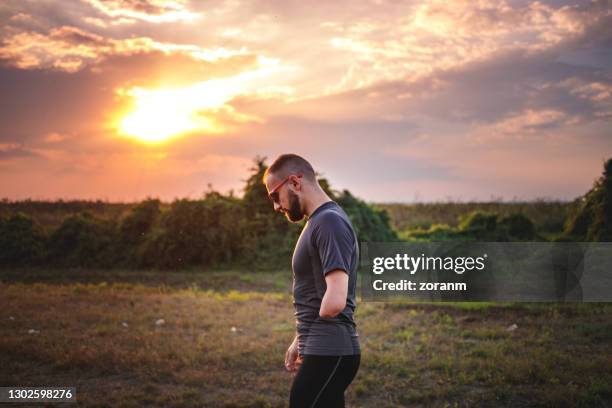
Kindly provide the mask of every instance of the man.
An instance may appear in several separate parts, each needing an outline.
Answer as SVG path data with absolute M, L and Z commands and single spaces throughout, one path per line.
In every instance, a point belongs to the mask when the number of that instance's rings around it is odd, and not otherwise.
M 285 154 L 278 157 L 265 173 L 263 178 L 269 197 L 274 202 L 274 210 L 283 213 L 290 222 L 298 222 L 306 217 L 307 221 L 298 240 L 292 257 L 294 303 L 297 328 L 297 333 L 285 356 L 285 365 L 288 371 L 297 371 L 292 384 L 290 396 L 290 407 L 344 407 L 344 392 L 355 376 L 360 365 L 360 351 L 359 340 L 353 316 L 356 305 L 356 273 L 359 258 L 357 239 L 349 218 L 336 202 L 331 200 L 318 183 L 314 170 L 308 161 L 295 154 Z

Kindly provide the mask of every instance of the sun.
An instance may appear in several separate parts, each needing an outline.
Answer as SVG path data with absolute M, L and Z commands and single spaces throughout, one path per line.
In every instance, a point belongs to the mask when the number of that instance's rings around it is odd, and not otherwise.
M 159 143 L 183 134 L 196 131 L 207 133 L 218 133 L 222 130 L 220 126 L 214 119 L 212 112 L 223 107 L 227 101 L 239 92 L 236 86 L 220 81 L 211 80 L 184 88 L 168 89 L 146 89 L 137 87 L 127 90 L 121 90 L 120 93 L 131 98 L 133 103 L 133 108 L 119 120 L 118 130 L 120 134 L 132 137 L 147 143 Z
M 146 142 L 159 142 L 180 134 L 195 129 L 196 125 L 191 110 L 177 102 L 175 98 L 166 98 L 163 96 L 171 96 L 162 91 L 153 92 L 136 89 L 131 92 L 134 99 L 135 109 L 122 119 L 120 123 L 120 133 L 131 136 Z
M 119 133 L 129 136 L 148 143 L 158 143 L 195 130 L 215 131 L 214 125 L 211 120 L 199 113 L 202 104 L 189 89 L 152 89 L 134 88 L 124 93 L 132 98 L 134 108 L 119 121 Z M 219 101 L 220 105 L 225 101 Z

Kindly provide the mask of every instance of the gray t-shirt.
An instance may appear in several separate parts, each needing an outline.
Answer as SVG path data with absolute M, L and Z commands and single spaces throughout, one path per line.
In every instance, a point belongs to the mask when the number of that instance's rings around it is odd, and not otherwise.
M 360 354 L 359 340 L 353 316 L 356 305 L 356 279 L 359 255 L 356 237 L 351 222 L 346 214 L 336 202 L 330 201 L 319 206 L 310 216 L 298 240 L 292 257 L 294 303 L 297 328 L 299 354 L 324 355 L 349 355 Z M 338 269 L 344 270 L 349 275 L 347 300 L 345 309 L 334 318 L 321 318 L 319 314 L 322 299 L 326 290 L 325 274 Z

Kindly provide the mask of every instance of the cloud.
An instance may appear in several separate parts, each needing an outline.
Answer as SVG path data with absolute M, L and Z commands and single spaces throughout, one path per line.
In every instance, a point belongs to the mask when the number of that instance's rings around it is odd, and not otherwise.
M 194 45 L 184 44 L 161 43 L 146 37 L 140 37 L 117 40 L 101 36 L 76 27 L 64 26 L 51 29 L 46 35 L 35 32 L 21 32 L 13 34 L 4 39 L 0 52 L 0 60 L 5 60 L 11 65 L 24 69 L 54 69 L 69 72 L 76 72 L 89 65 L 98 64 L 112 56 L 128 56 L 142 53 L 157 52 L 167 55 L 177 54 L 187 56 L 195 61 L 212 62 L 247 55 L 246 49 L 232 50 L 221 48 L 202 48 Z
M 505 1 L 448 1 L 433 0 L 420 3 L 405 13 L 399 13 L 395 19 L 380 21 L 364 19 L 355 22 L 327 22 L 322 25 L 333 33 L 330 43 L 335 49 L 352 53 L 353 57 L 345 75 L 336 86 L 330 87 L 329 92 L 364 87 L 377 82 L 399 79 L 413 80 L 440 70 L 455 69 L 464 65 L 487 60 L 518 50 L 528 53 L 541 53 L 564 42 L 572 41 L 581 36 L 586 30 L 612 15 L 612 11 L 602 2 L 595 2 L 586 6 L 565 6 L 558 9 L 540 2 L 512 5 Z
M 151 23 L 168 23 L 180 21 L 191 21 L 199 17 L 200 13 L 189 11 L 185 1 L 177 0 L 82 0 L 102 13 L 106 16 L 112 18 L 114 23 L 125 24 L 132 24 L 139 20 Z
M 543 3 L 459 2 L 426 2 L 396 10 L 389 4 L 382 8 L 363 8 L 369 13 L 346 18 L 358 8 L 349 9 L 338 17 L 332 11 L 320 25 L 319 34 L 327 32 L 329 49 L 318 49 L 320 37 L 308 42 L 323 55 L 331 55 L 298 78 L 314 86 L 306 91 L 301 83 L 288 83 L 295 90 L 288 103 L 269 101 L 251 104 L 259 115 L 285 115 L 310 118 L 314 120 L 360 120 L 364 118 L 411 122 L 429 118 L 457 123 L 493 123 L 524 112 L 559 111 L 568 118 L 567 124 L 607 117 L 605 103 L 588 100 L 558 83 L 574 78 L 586 85 L 605 87 L 612 82 L 610 73 L 598 67 L 570 64 L 558 61 L 564 54 L 607 44 L 612 36 L 612 12 L 601 1 L 579 6 L 554 6 Z M 342 56 L 346 72 L 334 80 Z M 559 126 L 566 125 L 566 121 L 558 121 Z M 285 8 L 280 8 L 281 21 Z M 310 79 L 315 74 L 321 79 Z
M 472 139 L 481 143 L 490 142 L 495 138 L 516 137 L 523 139 L 529 136 L 536 136 L 542 133 L 544 130 L 574 125 L 580 123 L 580 118 L 577 116 L 570 116 L 563 112 L 557 110 L 547 109 L 539 110 L 525 109 L 527 110 L 511 114 L 507 117 L 494 123 L 482 126 L 474 134 Z
M 589 103 L 593 108 L 593 117 L 600 119 L 607 119 L 612 118 L 612 77 L 608 81 L 600 80 L 589 81 L 579 77 L 572 77 L 557 83 L 548 83 L 541 88 L 546 89 L 555 88 L 564 90 L 571 95 L 579 98 L 585 103 Z
M 492 60 L 471 63 L 452 69 L 441 69 L 421 78 L 380 82 L 364 88 L 310 100 L 298 101 L 289 108 L 296 112 L 335 118 L 341 120 L 354 120 L 366 116 L 370 118 L 388 118 L 410 122 L 429 123 L 433 120 L 468 125 L 482 123 L 494 123 L 522 112 L 558 111 L 571 120 L 556 122 L 559 125 L 593 121 L 607 118 L 610 110 L 609 88 L 612 84 L 612 75 L 607 71 L 593 67 L 572 65 L 556 62 L 557 50 L 544 53 L 531 54 L 521 50 L 514 50 L 498 55 Z
M 10 21 L 13 23 L 24 23 L 28 24 L 34 22 L 34 19 L 30 14 L 26 13 L 20 12 L 16 14 L 15 14 L 10 17 Z
M 0 143 L 0 161 L 3 161 L 15 158 L 35 157 L 37 154 L 31 150 L 24 147 L 23 144 L 17 143 Z
M 44 136 L 43 140 L 47 143 L 59 143 L 64 141 L 68 139 L 70 137 L 69 136 L 61 134 L 54 132 L 53 132 Z

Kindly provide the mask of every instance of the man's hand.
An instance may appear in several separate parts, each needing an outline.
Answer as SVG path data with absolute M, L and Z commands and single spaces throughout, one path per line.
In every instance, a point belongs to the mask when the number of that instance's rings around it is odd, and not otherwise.
M 285 358 L 285 366 L 288 371 L 296 371 L 302 363 L 302 358 L 298 354 L 298 347 L 297 336 L 289 347 L 286 353 Z

